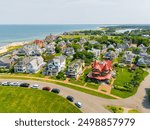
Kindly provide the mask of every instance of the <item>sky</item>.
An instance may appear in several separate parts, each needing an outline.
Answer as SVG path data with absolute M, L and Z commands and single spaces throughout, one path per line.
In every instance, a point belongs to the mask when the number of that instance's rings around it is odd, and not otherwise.
M 0 0 L 0 24 L 150 24 L 150 0 Z

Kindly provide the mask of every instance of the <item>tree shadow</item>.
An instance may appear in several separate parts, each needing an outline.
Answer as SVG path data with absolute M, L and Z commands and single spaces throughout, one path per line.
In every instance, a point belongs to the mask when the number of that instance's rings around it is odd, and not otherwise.
M 148 98 L 148 94 L 147 94 L 150 90 L 150 88 L 146 88 L 145 91 L 146 91 L 146 95 L 144 96 L 142 104 L 144 108 L 149 109 L 150 109 L 150 102 Z

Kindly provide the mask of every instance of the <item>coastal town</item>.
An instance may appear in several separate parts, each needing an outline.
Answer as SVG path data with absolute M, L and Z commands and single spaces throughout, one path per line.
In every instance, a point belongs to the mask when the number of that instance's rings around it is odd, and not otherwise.
M 28 42 L 14 46 L 10 46 L 8 50 L 1 53 L 0 56 L 0 75 L 6 77 L 10 75 L 10 78 L 15 76 L 19 78 L 40 78 L 44 80 L 49 80 L 63 86 L 68 85 L 83 89 L 88 90 L 88 92 L 84 92 L 90 94 L 93 92 L 97 93 L 92 95 L 102 94 L 101 97 L 121 99 L 123 98 L 127 98 L 134 95 L 138 89 L 141 83 L 149 73 L 150 61 L 150 40 L 149 42 L 150 33 L 146 35 L 144 30 L 144 28 L 142 34 L 140 30 L 136 30 L 126 31 L 121 33 L 113 32 L 113 28 L 104 28 L 97 30 L 78 31 L 70 32 L 66 32 L 62 34 L 56 35 L 51 34 L 47 36 L 42 40 L 36 40 Z M 136 35 L 140 32 L 140 36 Z

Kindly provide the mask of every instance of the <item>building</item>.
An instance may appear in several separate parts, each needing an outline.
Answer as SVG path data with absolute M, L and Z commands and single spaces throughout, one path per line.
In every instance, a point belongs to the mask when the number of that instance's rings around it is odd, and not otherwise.
M 137 47 L 139 48 L 141 53 L 146 53 L 147 51 L 147 47 L 146 47 L 142 44 L 141 44 Z
M 64 49 L 64 55 L 69 56 L 73 56 L 75 53 L 74 48 L 70 47 L 68 47 Z
M 12 65 L 11 58 L 9 57 L 4 56 L 6 57 L 1 57 L 0 60 L 0 68 L 9 69 L 10 69 L 11 63 Z
M 150 67 L 150 56 L 149 55 L 145 55 L 142 57 L 140 57 L 137 63 L 137 66 L 146 66 Z
M 48 37 L 47 35 L 44 41 L 47 43 L 50 43 L 57 39 L 59 37 L 55 35 L 51 35 L 51 33 Z
M 132 64 L 133 63 L 134 57 L 135 55 L 130 51 L 126 51 L 122 59 L 122 61 L 126 64 Z
M 45 46 L 44 42 L 41 40 L 35 40 L 33 43 L 37 45 L 41 48 L 44 48 Z
M 87 51 L 93 53 L 95 57 L 99 57 L 101 53 L 100 49 L 96 49 L 92 48 L 92 50 L 89 50 Z
M 49 62 L 46 68 L 45 69 L 45 73 L 44 71 L 45 74 L 50 76 L 54 76 L 58 75 L 59 72 L 63 70 L 64 70 L 66 62 L 66 57 L 62 55 L 61 56 L 57 56 L 55 57 L 51 60 Z
M 54 54 L 55 54 L 55 44 L 57 43 L 53 42 L 48 44 L 47 44 L 45 48 L 46 50 L 45 49 L 46 54 L 51 54 L 49 55 Z
M 20 56 L 40 56 L 43 52 L 41 48 L 37 45 L 35 44 L 28 44 L 30 45 L 26 45 L 22 47 L 22 48 L 18 50 L 17 55 Z
M 112 75 L 111 70 L 112 72 L 112 61 L 108 60 L 103 61 L 103 62 L 95 60 L 92 64 L 92 71 L 87 75 L 88 77 L 89 78 L 93 80 L 95 80 L 99 82 L 101 81 L 105 81 L 106 79 L 106 81 L 111 79 Z
M 45 63 L 42 57 L 41 56 L 39 57 L 26 57 L 20 60 L 14 67 L 14 72 L 17 73 L 37 73 L 45 64 Z
M 115 51 L 109 50 L 111 51 L 106 52 L 103 57 L 104 59 L 108 60 L 112 60 L 117 57 L 117 55 Z
M 84 66 L 85 66 L 85 64 L 83 60 L 78 59 L 70 63 L 67 69 L 66 75 L 68 76 L 66 77 L 75 78 L 75 80 L 78 76 L 82 74 Z

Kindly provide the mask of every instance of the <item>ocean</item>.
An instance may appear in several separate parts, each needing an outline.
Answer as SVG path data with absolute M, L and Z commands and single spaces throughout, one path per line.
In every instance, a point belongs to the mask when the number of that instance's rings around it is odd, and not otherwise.
M 52 34 L 60 34 L 60 33 L 72 31 L 79 30 L 97 29 L 99 27 L 104 27 L 107 25 L 90 24 L 91 25 L 85 24 L 86 25 L 81 24 L 83 25 L 0 25 L 0 46 L 6 45 L 13 42 L 29 41 L 37 39 L 44 39 L 47 35 Z

